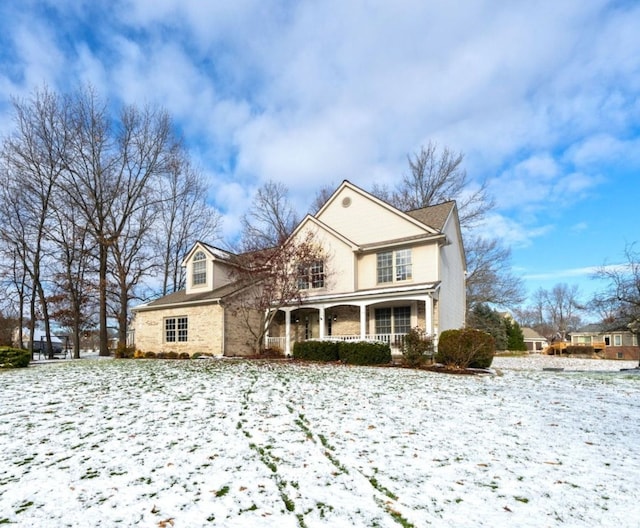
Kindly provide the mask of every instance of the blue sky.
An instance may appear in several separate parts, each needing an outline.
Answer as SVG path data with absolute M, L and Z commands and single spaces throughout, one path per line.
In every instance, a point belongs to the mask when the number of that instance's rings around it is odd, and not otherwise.
M 593 268 L 622 261 L 625 244 L 639 240 L 640 158 L 640 2 L 630 1 L 581 0 L 545 1 L 480 0 L 469 2 L 338 0 L 318 1 L 82 0 L 6 0 L 0 3 L 0 135 L 12 129 L 10 97 L 26 97 L 44 85 L 63 93 L 87 82 L 115 103 L 158 104 L 170 111 L 195 160 L 210 181 L 210 199 L 223 213 L 225 238 L 237 234 L 240 217 L 257 186 L 271 179 L 286 183 L 298 208 L 305 212 L 319 187 L 347 179 L 366 189 L 379 182 L 393 186 L 407 170 L 407 156 L 431 140 L 465 154 L 465 166 L 472 182 L 487 179 L 498 206 L 482 228 L 512 249 L 514 272 L 523 278 L 529 292 L 561 283 L 578 284 L 586 296 L 599 286 L 590 278 Z

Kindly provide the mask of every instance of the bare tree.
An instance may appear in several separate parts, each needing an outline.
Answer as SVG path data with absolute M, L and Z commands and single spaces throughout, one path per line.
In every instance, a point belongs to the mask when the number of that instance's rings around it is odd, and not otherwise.
M 467 304 L 471 307 L 480 304 L 489 303 L 499 306 L 514 306 L 524 301 L 525 295 L 522 281 L 511 272 L 510 262 L 511 256 L 510 249 L 501 246 L 497 239 L 486 239 L 478 237 L 469 237 L 466 250 L 467 264 Z
M 602 265 L 596 274 L 597 278 L 608 281 L 607 289 L 595 296 L 592 305 L 605 309 L 605 313 L 611 319 L 616 319 L 629 322 L 640 319 L 640 252 L 635 243 L 626 244 L 624 252 L 624 262 L 619 265 Z
M 336 187 L 335 185 L 323 185 L 317 192 L 311 205 L 310 210 L 311 214 L 316 214 L 324 205 L 329 199 L 335 191 Z
M 198 240 L 210 240 L 218 238 L 221 221 L 220 214 L 207 203 L 207 185 L 201 173 L 192 167 L 187 157 L 179 153 L 171 163 L 159 182 L 159 193 L 162 198 L 155 227 L 154 246 L 160 258 L 160 266 L 162 281 L 161 294 L 165 295 L 182 289 L 185 285 L 185 271 L 181 264 L 182 259 L 190 247 Z
M 169 117 L 164 111 L 147 108 L 141 110 L 132 106 L 123 108 L 117 123 L 113 123 L 109 118 L 106 106 L 96 95 L 91 88 L 86 88 L 69 100 L 73 122 L 72 146 L 65 158 L 65 173 L 64 186 L 72 200 L 77 214 L 87 226 L 88 231 L 94 239 L 98 255 L 100 355 L 108 355 L 108 272 L 109 258 L 112 248 L 127 229 L 131 229 L 131 220 L 150 204 L 152 194 L 150 190 L 154 178 L 167 171 L 176 147 Z M 119 329 L 119 339 L 126 335 L 126 326 Z M 129 307 L 121 306 L 120 310 L 126 311 Z M 126 314 L 120 317 L 126 322 Z
M 316 242 L 314 234 L 310 231 L 305 234 L 290 238 L 283 243 L 273 248 L 245 253 L 239 256 L 232 275 L 241 291 L 230 300 L 230 308 L 236 315 L 252 337 L 252 344 L 256 353 L 260 353 L 264 346 L 264 338 L 276 314 L 282 307 L 301 303 L 307 295 L 308 290 L 303 285 L 311 269 L 316 270 L 312 281 L 327 281 L 325 273 L 326 255 L 321 246 Z
M 402 211 L 407 211 L 452 200 L 456 200 L 461 227 L 466 229 L 474 227 L 494 206 L 494 202 L 488 195 L 487 182 L 483 181 L 475 190 L 462 164 L 464 157 L 463 153 L 451 151 L 447 146 L 439 149 L 437 143 L 430 142 L 416 153 L 408 157 L 410 172 L 403 177 L 402 181 L 393 192 L 380 186 L 372 190 L 374 194 Z
M 51 316 L 61 325 L 70 331 L 74 358 L 79 358 L 82 333 L 95 324 L 92 299 L 95 295 L 96 291 L 92 265 L 94 259 L 89 246 L 89 238 L 86 228 L 74 218 L 73 211 L 67 195 L 59 190 L 56 194 L 57 202 L 53 212 L 55 221 L 53 228 L 48 234 L 48 238 L 53 242 L 57 265 L 52 270 L 52 279 L 54 290 L 48 301 L 52 306 Z
M 511 251 L 503 247 L 498 239 L 478 236 L 473 234 L 473 230 L 495 206 L 493 199 L 489 196 L 486 180 L 474 187 L 462 165 L 464 158 L 462 153 L 452 151 L 446 147 L 440 149 L 436 143 L 430 141 L 424 148 L 408 158 L 410 171 L 394 190 L 378 185 L 371 190 L 372 194 L 403 211 L 417 209 L 452 200 L 456 200 L 467 259 L 467 297 L 468 313 L 477 303 L 489 303 L 501 306 L 512 306 L 522 301 L 524 294 L 522 280 L 511 272 Z
M 41 313 L 45 328 L 47 350 L 52 353 L 51 329 L 48 311 L 47 294 L 43 280 L 43 273 L 49 249 L 45 235 L 51 230 L 54 191 L 64 169 L 59 154 L 66 149 L 66 117 L 58 97 L 46 90 L 36 92 L 31 101 L 13 100 L 13 105 L 16 128 L 3 142 L 2 161 L 4 166 L 3 205 L 8 214 L 5 218 L 4 239 L 12 247 L 15 256 L 19 256 L 31 282 L 32 292 L 30 303 L 30 342 L 33 347 L 36 312 Z
M 557 284 L 550 290 L 539 288 L 534 294 L 533 299 L 534 305 L 528 310 L 535 315 L 539 322 L 534 328 L 540 333 L 548 338 L 555 338 L 566 339 L 567 333 L 581 326 L 580 312 L 585 308 L 580 299 L 580 294 L 578 285 Z
M 287 240 L 299 222 L 297 214 L 289 201 L 287 188 L 284 184 L 270 181 L 259 188 L 248 211 L 242 218 L 242 239 L 241 243 L 243 251 L 249 251 L 280 246 Z

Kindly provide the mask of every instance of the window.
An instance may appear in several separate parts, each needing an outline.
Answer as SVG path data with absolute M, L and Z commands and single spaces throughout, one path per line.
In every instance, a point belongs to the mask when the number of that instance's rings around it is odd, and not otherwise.
M 322 261 L 317 261 L 312 264 L 311 269 L 311 282 L 312 288 L 320 288 L 324 287 L 324 266 Z
M 386 251 L 377 254 L 377 281 L 379 284 L 399 281 L 411 280 L 412 276 L 412 256 L 411 249 L 404 249 L 393 251 Z
M 176 318 L 166 318 L 164 326 L 165 336 L 165 342 L 187 342 L 188 338 L 188 317 L 178 317 Z
M 409 332 L 411 328 L 411 310 L 408 305 L 403 307 L 385 308 L 379 308 L 375 310 L 375 330 L 376 334 L 405 334 Z
M 409 332 L 411 328 L 411 312 L 410 307 L 406 306 L 407 307 L 398 307 L 394 308 L 394 333 L 399 334 L 405 334 Z
M 298 289 L 321 288 L 325 287 L 325 280 L 324 265 L 323 261 L 317 261 L 309 265 L 302 265 L 298 266 Z
M 375 328 L 376 334 L 392 334 L 391 308 L 380 308 L 375 310 Z
M 206 284 L 207 277 L 206 276 L 206 257 L 203 251 L 198 251 L 194 256 L 193 260 L 192 269 L 192 285 L 197 285 Z
M 395 261 L 396 267 L 396 281 L 408 280 L 412 278 L 411 249 L 404 249 L 396 252 L 396 257 Z
M 614 346 L 622 346 L 622 336 L 619 334 L 614 334 L 613 338 L 614 340 Z
M 390 252 L 377 253 L 377 282 L 382 283 L 393 282 L 393 252 L 389 251 Z

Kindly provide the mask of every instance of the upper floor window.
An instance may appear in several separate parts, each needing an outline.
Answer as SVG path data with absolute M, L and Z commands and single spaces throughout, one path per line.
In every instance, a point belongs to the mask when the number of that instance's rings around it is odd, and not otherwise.
M 411 249 L 403 249 L 401 250 L 381 252 L 377 254 L 377 283 L 385 283 L 408 280 L 412 278 L 412 254 Z
M 206 257 L 203 251 L 198 251 L 194 256 L 192 266 L 192 285 L 197 285 L 206 284 L 207 277 L 206 276 Z
M 321 261 L 317 261 L 309 265 L 300 265 L 298 268 L 298 285 L 299 289 L 320 288 L 324 288 L 325 282 L 324 263 Z
M 188 339 L 188 317 L 173 317 L 164 319 L 165 342 L 186 342 Z

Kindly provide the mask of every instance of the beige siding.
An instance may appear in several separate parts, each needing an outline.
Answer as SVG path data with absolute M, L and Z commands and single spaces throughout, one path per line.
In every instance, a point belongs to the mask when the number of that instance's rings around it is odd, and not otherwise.
M 319 216 L 318 219 L 353 242 L 360 245 L 424 234 L 425 230 L 409 221 L 401 215 L 383 207 L 356 191 L 345 187 Z M 348 207 L 343 206 L 350 200 Z
M 320 228 L 318 225 L 310 222 L 300 230 L 299 236 L 304 237 L 309 230 L 314 233 L 314 238 L 317 242 L 324 250 L 326 254 L 325 265 L 325 288 L 311 289 L 306 292 L 311 296 L 319 294 L 336 293 L 344 293 L 353 292 L 355 287 L 355 258 L 354 253 L 351 247 L 332 233 Z
M 437 263 L 438 249 L 437 244 L 433 242 L 412 247 L 412 279 L 394 283 L 400 285 L 407 285 L 434 282 L 439 280 Z M 377 253 L 367 253 L 359 256 L 357 262 L 357 276 L 358 278 L 357 287 L 362 290 L 371 289 L 381 286 L 389 286 L 391 283 L 380 285 L 377 282 Z M 408 247 L 399 247 L 398 249 L 405 249 Z
M 230 266 L 224 262 L 214 259 L 208 251 L 202 250 L 206 257 L 206 268 L 207 272 L 206 279 L 206 283 L 199 285 L 193 285 L 193 256 L 199 251 L 195 250 L 186 264 L 186 293 L 188 294 L 209 291 L 224 286 L 233 280 L 230 274 Z
M 186 352 L 192 355 L 199 353 L 222 355 L 223 351 L 222 308 L 217 304 L 193 306 L 142 311 L 136 313 L 134 323 L 136 348 L 144 352 Z M 188 342 L 165 342 L 164 322 L 167 317 L 184 317 L 188 317 Z

